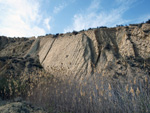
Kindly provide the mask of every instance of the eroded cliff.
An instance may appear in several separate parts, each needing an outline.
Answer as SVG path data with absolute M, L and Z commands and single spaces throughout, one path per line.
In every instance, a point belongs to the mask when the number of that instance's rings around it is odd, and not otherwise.
M 107 76 L 113 77 L 115 78 L 121 76 L 132 76 L 136 75 L 149 73 L 148 68 L 149 70 L 150 48 L 150 24 L 139 24 L 135 25 L 132 25 L 124 27 L 108 28 L 98 28 L 80 32 L 76 33 L 69 33 L 57 35 L 50 35 L 38 37 L 37 39 L 33 38 L 20 38 L 16 39 L 12 38 L 0 37 L 0 55 L 1 59 L 4 57 L 23 58 L 24 60 L 30 58 L 34 60 L 39 61 L 45 70 L 55 75 L 65 75 L 74 77 L 78 79 L 81 79 L 86 76 L 89 77 L 94 73 L 98 73 Z M 1 61 L 1 71 L 3 66 L 3 61 Z M 26 65 L 23 66 L 26 67 Z

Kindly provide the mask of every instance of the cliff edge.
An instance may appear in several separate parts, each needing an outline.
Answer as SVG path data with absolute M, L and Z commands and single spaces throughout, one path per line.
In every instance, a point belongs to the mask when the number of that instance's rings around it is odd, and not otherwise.
M 89 77 L 94 73 L 98 73 L 102 75 L 116 78 L 120 76 L 132 76 L 149 73 L 148 68 L 149 70 L 150 56 L 150 24 L 147 23 L 143 24 L 139 24 L 122 27 L 108 28 L 97 28 L 84 31 L 70 33 L 54 35 L 41 36 L 37 38 L 14 38 L 0 37 L 0 57 L 1 59 L 0 64 L 1 68 L 0 69 L 2 73 L 2 68 L 5 64 L 4 63 L 6 57 L 12 57 L 15 59 L 23 58 L 26 62 L 29 57 L 34 62 L 39 62 L 45 70 L 49 72 L 54 75 L 61 75 L 72 76 L 72 78 L 83 79 L 81 78 L 86 76 Z M 27 63 L 26 65 L 21 67 L 26 67 Z

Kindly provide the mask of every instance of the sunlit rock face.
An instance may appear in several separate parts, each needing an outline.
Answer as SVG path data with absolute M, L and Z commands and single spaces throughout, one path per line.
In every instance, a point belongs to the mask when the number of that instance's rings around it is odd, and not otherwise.
M 106 28 L 98 28 L 92 29 L 85 31 L 75 32 L 63 34 L 53 35 L 41 36 L 37 38 L 19 38 L 17 39 L 4 37 L 0 37 L 0 57 L 11 56 L 17 58 L 21 58 L 26 59 L 31 58 L 35 60 L 34 63 L 39 62 L 45 70 L 53 74 L 53 75 L 57 75 L 63 77 L 72 76 L 72 78 L 80 79 L 80 80 L 84 77 L 90 78 L 92 74 L 97 73 L 100 75 L 107 76 L 114 78 L 129 76 L 128 77 L 136 76 L 140 76 L 143 74 L 149 74 L 150 52 L 150 24 L 138 24 L 136 25 L 132 25 L 124 27 Z M 26 67 L 27 64 L 22 66 Z M 4 62 L 3 65 L 0 61 L 0 63 L 4 66 Z
M 54 74 L 66 75 L 70 76 L 71 75 L 76 78 L 82 78 L 82 76 L 89 76 L 94 73 L 98 73 L 102 74 L 106 76 L 110 75 L 115 77 L 121 75 L 126 76 L 132 73 L 128 70 L 139 68 L 140 64 L 145 61 L 148 63 L 150 56 L 150 45 L 149 47 L 150 39 L 150 24 L 145 24 L 137 25 L 131 25 L 126 27 L 106 28 L 100 28 L 83 31 L 76 33 L 70 33 L 58 35 L 57 36 L 49 35 L 44 37 L 40 37 L 36 40 L 39 40 L 39 45 L 38 52 L 39 60 L 44 69 Z M 141 68 L 137 70 L 142 71 Z M 138 75 L 138 73 L 134 72 Z

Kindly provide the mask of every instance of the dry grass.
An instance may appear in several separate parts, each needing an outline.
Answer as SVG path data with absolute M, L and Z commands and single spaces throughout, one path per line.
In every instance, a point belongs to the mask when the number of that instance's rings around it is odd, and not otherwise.
M 13 87 L 9 84 L 8 83 L 8 88 L 4 87 L 3 94 L 11 96 L 23 96 L 27 100 L 31 102 L 36 105 L 44 107 L 48 112 L 53 113 L 53 112 L 60 113 L 96 113 L 101 112 L 99 113 L 105 112 L 105 113 L 109 112 L 114 113 L 118 112 L 127 113 L 134 112 L 138 113 L 145 112 L 150 112 L 150 81 L 148 76 L 143 76 L 143 78 L 133 78 L 128 81 L 111 80 L 105 77 L 98 74 L 93 75 L 91 78 L 87 79 L 82 78 L 82 83 L 77 80 L 73 80 L 69 78 L 63 79 L 56 77 L 52 76 L 51 74 L 47 73 L 44 71 L 39 71 L 36 73 L 32 73 L 28 75 L 24 75 L 20 77 L 17 81 L 13 82 Z M 5 94 L 5 89 L 10 90 L 6 93 Z M 20 80 L 21 82 L 18 81 Z
M 112 112 L 120 112 L 127 113 L 134 112 L 138 113 L 143 112 L 150 112 L 150 83 L 149 78 L 150 77 L 146 76 L 142 79 L 135 78 L 131 79 L 130 80 L 129 82 L 117 81 L 110 80 L 104 76 L 98 75 L 100 74 L 95 74 L 94 76 L 89 79 L 82 79 L 82 83 L 77 80 L 73 80 L 69 78 L 65 79 L 58 78 L 48 75 L 42 78 L 39 78 L 37 82 L 37 86 L 32 87 L 31 85 L 29 92 L 31 93 L 28 97 L 29 100 L 33 102 L 33 103 L 46 108 L 46 109 L 50 108 L 54 108 L 48 111 L 50 112 L 62 112 L 79 113 L 83 113 Z M 50 78 L 48 79 L 45 78 Z

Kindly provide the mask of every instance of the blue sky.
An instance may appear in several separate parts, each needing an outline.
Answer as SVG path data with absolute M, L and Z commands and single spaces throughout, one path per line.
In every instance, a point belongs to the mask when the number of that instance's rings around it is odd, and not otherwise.
M 102 26 L 113 27 L 120 24 L 127 25 L 131 23 L 139 23 L 147 20 L 150 19 L 150 0 L 0 0 L 0 35 L 3 35 L 11 37 L 21 37 L 40 36 L 40 35 L 60 33 L 70 32 L 74 30 L 79 31 L 83 29 L 94 28 L 92 27 Z

